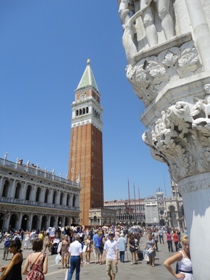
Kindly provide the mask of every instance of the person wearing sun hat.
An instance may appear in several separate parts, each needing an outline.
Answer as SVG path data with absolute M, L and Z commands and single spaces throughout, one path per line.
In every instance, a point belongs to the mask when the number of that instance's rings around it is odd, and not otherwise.
M 120 238 L 118 240 L 118 244 L 120 256 L 120 261 L 124 263 L 125 252 L 126 248 L 126 240 L 123 233 L 120 233 Z
M 118 243 L 114 240 L 114 236 L 115 236 L 114 232 L 110 231 L 108 240 L 105 242 L 104 247 L 104 257 L 106 254 L 106 274 L 109 276 L 110 280 L 114 280 L 117 272 L 118 256 Z

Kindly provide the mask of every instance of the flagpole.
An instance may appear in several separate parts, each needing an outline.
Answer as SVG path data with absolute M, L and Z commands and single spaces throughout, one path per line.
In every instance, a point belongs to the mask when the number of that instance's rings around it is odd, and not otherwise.
M 129 179 L 128 180 L 128 204 L 129 208 L 128 206 L 129 212 L 128 210 L 129 216 L 129 223 L 130 221 L 130 192 Z
M 134 187 L 134 201 L 135 205 L 134 203 L 135 211 L 135 222 L 137 220 L 136 217 L 136 200 L 135 187 L 135 183 L 133 187 Z
M 138 192 L 139 206 L 139 220 L 141 223 L 141 211 L 140 198 L 140 191 L 138 187 Z

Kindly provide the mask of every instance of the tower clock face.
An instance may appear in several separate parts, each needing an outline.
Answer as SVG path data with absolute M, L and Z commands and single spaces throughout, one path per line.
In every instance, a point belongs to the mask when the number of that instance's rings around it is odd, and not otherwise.
M 86 97 L 86 93 L 82 93 L 79 98 L 80 100 L 84 100 Z
M 162 197 L 158 197 L 158 203 L 161 204 L 163 203 L 163 198 Z

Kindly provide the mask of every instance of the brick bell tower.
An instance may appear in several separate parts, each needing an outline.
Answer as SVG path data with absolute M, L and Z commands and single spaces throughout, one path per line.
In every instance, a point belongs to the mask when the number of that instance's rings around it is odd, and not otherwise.
M 89 209 L 94 208 L 103 207 L 104 198 L 103 185 L 103 163 L 102 140 L 102 114 L 103 110 L 100 104 L 100 95 L 90 64 L 90 60 L 88 60 L 86 68 L 75 92 L 75 100 L 72 104 L 72 122 L 71 129 L 70 152 L 68 170 L 68 179 L 74 181 L 79 180 L 81 188 L 80 197 L 80 224 L 85 225 L 90 225 L 89 216 Z

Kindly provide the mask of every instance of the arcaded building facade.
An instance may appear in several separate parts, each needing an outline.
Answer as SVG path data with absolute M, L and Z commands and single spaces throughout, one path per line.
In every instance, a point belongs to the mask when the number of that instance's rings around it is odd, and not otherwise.
M 40 169 L 39 167 L 29 163 L 25 164 L 24 165 L 22 160 L 15 162 L 7 161 L 7 155 L 5 155 L 4 159 L 0 158 L 0 229 L 6 230 L 9 229 L 21 229 L 25 230 L 40 229 L 40 230 L 49 228 L 47 227 L 69 226 L 73 224 L 77 224 L 79 220 L 79 206 L 80 188 L 79 184 L 55 175 L 54 171 L 50 172 Z

